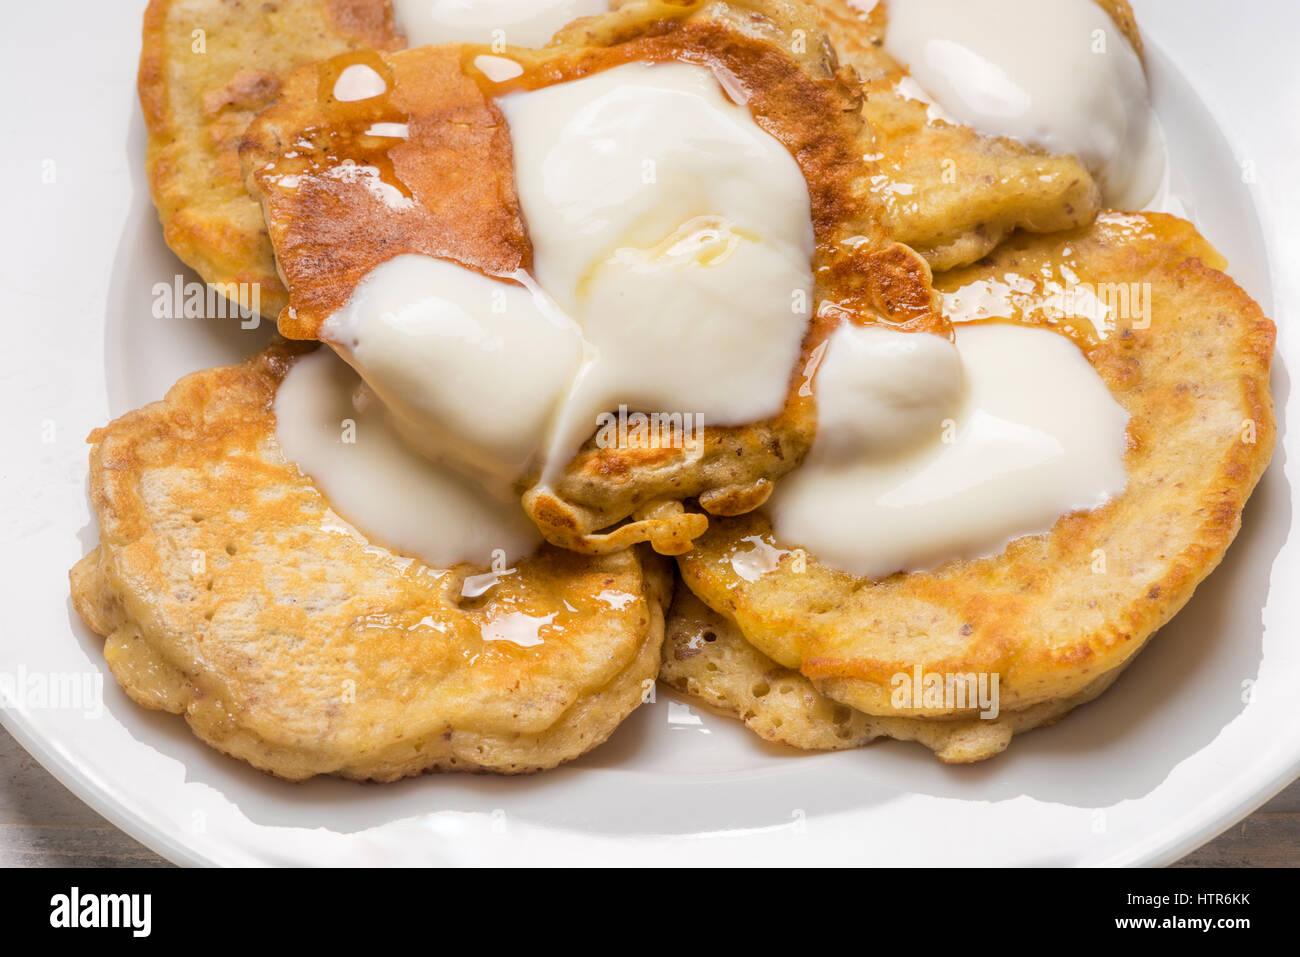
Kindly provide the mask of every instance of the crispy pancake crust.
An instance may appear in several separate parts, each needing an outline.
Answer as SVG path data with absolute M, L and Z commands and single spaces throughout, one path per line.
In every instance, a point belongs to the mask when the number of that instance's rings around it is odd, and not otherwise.
M 758 514 L 716 522 L 680 564 L 685 581 L 708 605 L 737 623 L 746 639 L 783 666 L 799 669 L 827 696 L 871 714 L 891 715 L 890 679 L 919 665 L 928 673 L 999 672 L 1002 708 L 1011 711 L 1074 695 L 1130 659 L 1153 633 L 1184 605 L 1199 582 L 1218 564 L 1240 526 L 1242 508 L 1270 458 L 1276 432 L 1268 381 L 1276 327 L 1232 280 L 1203 261 L 1219 259 L 1189 224 L 1169 216 L 1108 213 L 1087 229 L 1047 238 L 1019 235 L 983 263 L 937 280 L 951 313 L 970 307 L 972 284 L 1021 278 L 1039 294 L 1011 298 L 1006 311 L 1014 321 L 1054 327 L 1073 337 L 1129 416 L 1126 491 L 1100 509 L 1064 516 L 1048 534 L 1019 538 L 997 557 L 953 562 L 925 574 L 898 574 L 879 581 L 854 577 L 788 551 L 775 570 L 751 583 L 738 575 L 730 560 L 761 540 L 776 547 L 767 518 Z M 1063 263 L 1087 283 L 1150 283 L 1150 325 L 1126 319 L 1103 341 L 1083 322 L 1065 326 L 1044 305 Z M 955 712 L 919 708 L 907 713 L 951 717 Z
M 151 187 L 170 248 L 211 283 L 259 283 L 261 309 L 272 316 L 288 304 L 264 223 L 239 187 L 236 154 L 240 136 L 254 114 L 276 98 L 288 73 L 298 66 L 353 49 L 398 50 L 405 45 L 387 0 L 286 0 L 264 5 L 249 0 L 151 0 L 144 22 L 138 89 L 149 133 L 148 169 Z M 867 117 L 879 128 L 878 194 L 897 239 L 922 251 L 937 270 L 969 262 L 991 249 L 1012 227 L 1064 229 L 1085 222 L 1097 208 L 1089 178 L 1071 179 L 1073 166 L 1037 169 L 1046 159 L 1007 140 L 994 145 L 963 130 L 926 122 L 923 107 L 894 91 L 893 83 L 902 72 L 877 46 L 885 25 L 881 7 L 864 15 L 841 0 L 815 0 L 822 12 L 822 26 L 844 58 L 868 79 Z M 1099 0 L 1139 49 L 1142 45 L 1127 0 Z M 599 34 L 609 43 L 610 30 L 582 22 L 561 33 L 571 43 Z M 962 185 L 944 183 L 939 175 L 941 161 L 961 156 Z M 901 182 L 921 188 L 925 201 L 901 200 L 890 187 Z M 1024 170 L 1014 178 L 1017 196 L 991 172 L 1003 172 L 1009 163 Z M 196 29 L 205 30 L 203 54 L 195 53 Z M 810 57 L 827 57 L 825 47 L 813 42 Z M 743 7 L 734 7 L 732 17 L 744 20 Z
M 657 672 L 669 580 L 658 558 L 638 550 L 591 558 L 545 547 L 477 599 L 461 599 L 463 579 L 485 570 L 464 566 L 438 571 L 369 543 L 338 517 L 312 482 L 282 458 L 274 436 L 273 397 L 300 347 L 280 346 L 236 366 L 199 372 L 180 381 L 163 401 L 129 414 L 92 434 L 90 493 L 100 524 L 101 544 L 71 571 L 74 604 L 88 627 L 105 637 L 105 657 L 114 676 L 139 705 L 183 714 L 197 736 L 215 748 L 280 777 L 297 780 L 320 774 L 386 781 L 431 770 L 536 771 L 572 759 L 602 742 L 639 703 Z M 485 624 L 512 613 L 554 617 L 531 647 L 483 637 Z
M 298 66 L 349 50 L 370 47 L 393 49 L 403 46 L 388 0 L 151 0 L 144 17 L 138 89 L 148 133 L 147 174 L 169 247 L 210 284 L 253 283 L 260 285 L 260 308 L 268 315 L 277 315 L 287 302 L 287 293 L 278 276 L 261 209 L 244 188 L 238 153 L 240 138 L 253 115 L 276 98 L 288 73 Z
M 524 68 L 520 78 L 492 84 L 472 64 L 490 49 L 472 45 L 429 47 L 392 54 L 355 53 L 295 72 L 277 103 L 251 123 L 242 150 L 251 191 L 262 198 L 278 260 L 291 292 L 291 304 L 280 317 L 280 331 L 293 338 L 312 338 L 372 268 L 402 253 L 419 253 L 458 262 L 488 275 L 502 276 L 531 266 L 531 248 L 515 191 L 509 131 L 493 97 L 572 79 L 626 62 L 682 60 L 713 66 L 745 90 L 757 122 L 791 151 L 808 182 L 817 250 L 814 265 L 816 313 L 804 343 L 805 361 L 838 321 L 888 322 L 903 330 L 950 332 L 936 308 L 927 264 L 911 250 L 885 238 L 862 154 L 871 141 L 858 110 L 858 93 L 840 74 L 809 5 L 788 0 L 635 1 L 607 15 L 579 20 L 543 50 L 499 50 Z M 683 512 L 681 500 L 693 497 L 712 514 L 739 514 L 762 504 L 776 479 L 802 460 L 815 427 L 815 413 L 801 364 L 792 370 L 787 405 L 777 418 L 744 427 L 703 429 L 702 448 L 598 448 L 591 441 L 552 487 L 533 487 L 524 494 L 525 506 L 549 541 L 574 550 L 601 554 L 647 540 L 664 554 L 680 554 L 708 524 L 704 514 Z M 388 94 L 359 102 L 335 101 L 333 84 L 343 70 L 362 62 L 387 80 Z M 410 137 L 399 142 L 367 133 L 378 122 L 406 122 Z
M 812 0 L 821 12 L 822 25 L 841 59 L 861 76 L 864 118 L 875 133 L 874 161 L 875 189 L 884 213 L 883 221 L 895 239 L 918 250 L 937 272 L 976 261 L 1017 228 L 1046 233 L 1089 224 L 1100 208 L 1100 191 L 1087 171 L 1074 157 L 1053 155 L 1008 138 L 985 137 L 970 128 L 930 117 L 928 104 L 899 90 L 908 72 L 882 48 L 886 27 L 886 4 L 877 4 L 866 14 L 848 0 Z M 1115 17 L 1122 30 L 1134 40 L 1138 37 L 1130 9 L 1127 18 Z M 1127 7 L 1127 0 L 1106 0 L 1113 17 Z
M 796 671 L 782 667 L 745 640 L 735 624 L 708 608 L 686 588 L 677 588 L 668 616 L 660 680 L 703 704 L 740 718 L 754 733 L 771 742 L 805 750 L 840 750 L 859 747 L 881 738 L 915 741 L 932 750 L 941 762 L 954 764 L 979 762 L 1004 751 L 1015 734 L 1054 724 L 1072 709 L 1099 696 L 1118 676 L 1123 666 L 1098 678 L 1072 698 L 1039 704 L 1022 711 L 1000 713 L 997 717 L 952 720 L 870 715 L 837 702 L 820 693 L 811 681 Z

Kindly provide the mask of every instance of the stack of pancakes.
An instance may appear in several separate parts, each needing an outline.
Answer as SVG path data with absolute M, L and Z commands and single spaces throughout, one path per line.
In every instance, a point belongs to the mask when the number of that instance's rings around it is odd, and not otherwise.
M 1014 733 L 1050 723 L 1101 693 L 1221 559 L 1273 447 L 1268 381 L 1274 329 L 1189 224 L 1167 216 L 1101 211 L 1099 189 L 1079 161 L 936 119 L 898 88 L 905 71 L 881 50 L 885 9 L 863 13 L 841 0 L 631 0 L 566 27 L 542 50 L 451 45 L 406 50 L 387 0 L 278 0 L 273 4 L 153 0 L 146 15 L 139 88 L 149 130 L 149 177 L 169 245 L 210 283 L 258 282 L 263 307 L 277 310 L 282 341 L 240 365 L 189 375 L 162 400 L 92 433 L 91 488 L 102 544 L 72 570 L 73 598 L 121 684 L 139 704 L 183 714 L 204 742 L 291 780 L 323 773 L 385 781 L 434 769 L 518 772 L 550 768 L 601 743 L 661 680 L 696 700 L 736 715 L 763 738 L 806 749 L 852 748 L 881 736 L 919 741 L 947 762 L 979 761 L 1004 749 Z M 783 411 L 767 421 L 705 430 L 701 450 L 585 446 L 554 483 L 527 476 L 516 492 L 548 544 L 485 589 L 465 585 L 492 570 L 469 565 L 436 569 L 363 538 L 277 446 L 273 405 L 277 385 L 371 269 L 403 252 L 446 258 L 492 276 L 530 268 L 532 251 L 515 189 L 508 128 L 473 63 L 490 52 L 523 66 L 517 89 L 543 87 L 632 61 L 706 64 L 743 90 L 756 121 L 794 155 L 809 187 L 815 235 L 815 307 Z M 796 542 L 777 541 L 762 507 L 776 483 L 807 455 L 817 428 L 808 361 L 842 321 L 947 337 L 965 290 L 1015 275 L 1017 292 L 998 321 L 1044 326 L 1071 337 L 1129 416 L 1126 491 L 1099 509 L 1063 516 L 1047 534 L 1018 538 L 999 555 L 874 581 L 826 567 Z M 1099 335 L 1085 324 L 1060 328 L 1043 278 L 1064 262 L 1085 282 L 1151 284 L 1151 321 Z M 899 705 L 892 682 L 915 672 L 999 675 L 999 714 L 918 700 Z M 341 71 L 359 62 L 386 78 L 389 94 L 362 109 L 326 94 Z M 545 642 L 524 646 L 485 638 L 490 623 L 516 613 L 557 622 Z M 342 161 L 372 166 L 399 183 L 410 202 L 391 206 L 357 179 L 329 175 Z M 364 132 L 386 110 L 410 125 L 411 136 L 396 147 Z M 1101 3 L 1140 50 L 1126 0 Z M 208 24 L 205 56 L 192 52 L 194 23 Z M 941 158 L 956 159 L 965 176 L 943 176 Z

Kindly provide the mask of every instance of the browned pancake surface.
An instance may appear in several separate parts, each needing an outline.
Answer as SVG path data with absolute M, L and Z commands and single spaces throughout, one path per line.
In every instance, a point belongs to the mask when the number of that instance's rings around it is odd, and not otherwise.
M 820 751 L 853 749 L 883 738 L 919 742 L 944 763 L 974 763 L 1005 751 L 1014 735 L 1056 723 L 1071 710 L 1099 696 L 1118 677 L 1120 669 L 1104 674 L 1071 698 L 1040 703 L 1021 711 L 1002 711 L 995 715 L 950 720 L 865 714 L 826 696 L 802 673 L 779 665 L 745 640 L 735 623 L 712 611 L 684 586 L 677 589 L 668 615 L 660 680 L 703 704 L 736 717 L 762 739 L 798 749 Z
M 822 24 L 843 63 L 853 68 L 862 79 L 863 115 L 875 134 L 875 147 L 869 158 L 875 192 L 883 211 L 883 222 L 895 238 L 922 253 L 937 272 L 979 260 L 1017 228 L 1046 233 L 1083 226 L 1092 220 L 1100 208 L 1100 192 L 1087 170 L 1074 157 L 1053 155 L 1010 139 L 984 136 L 970 128 L 945 121 L 913 93 L 900 86 L 908 72 L 883 49 L 889 3 L 866 4 L 845 0 L 812 0 L 821 13 Z M 1106 0 L 1102 4 L 1140 50 L 1140 39 L 1126 0 Z
M 939 277 L 937 284 L 951 314 L 967 312 L 997 284 L 1022 291 L 1006 297 L 1003 319 L 1055 328 L 1074 339 L 1129 417 L 1126 491 L 1100 509 L 1065 516 L 1046 534 L 1018 538 L 999 556 L 948 563 L 930 572 L 869 580 L 838 571 L 793 551 L 799 543 L 774 541 L 768 519 L 759 513 L 715 522 L 680 564 L 684 580 L 708 605 L 737 623 L 744 637 L 781 665 L 802 671 L 825 695 L 873 715 L 892 714 L 890 679 L 919 665 L 929 674 L 999 673 L 1002 709 L 1019 710 L 1077 694 L 1130 659 L 1153 633 L 1184 605 L 1199 582 L 1216 567 L 1240 526 L 1242 509 L 1271 455 L 1276 430 L 1268 384 L 1275 329 L 1248 295 L 1209 263 L 1222 261 L 1189 224 L 1169 216 L 1108 213 L 1087 229 L 1050 237 L 1019 235 L 977 266 Z M 1132 310 L 1105 339 L 1086 321 L 1063 322 L 1051 297 L 1067 273 L 1085 283 L 1150 284 L 1150 326 Z M 738 574 L 731 560 L 754 549 L 756 540 L 786 550 L 775 570 L 750 583 Z M 920 709 L 916 713 L 942 716 L 950 712 Z
M 90 490 L 102 541 L 71 573 L 74 605 L 91 629 L 104 636 L 108 668 L 140 705 L 184 715 L 195 734 L 209 745 L 269 772 L 296 781 L 319 773 L 385 781 L 434 769 L 515 773 L 550 768 L 598 745 L 641 702 L 657 671 L 668 582 L 658 559 L 637 549 L 595 558 L 545 546 L 478 597 L 464 598 L 464 578 L 488 570 L 469 566 L 436 569 L 367 541 L 335 514 L 318 488 L 279 452 L 272 404 L 275 391 L 300 347 L 281 346 L 238 365 L 188 375 L 160 402 L 130 413 L 92 435 Z M 502 622 L 522 614 L 540 622 L 537 645 L 504 640 Z
M 501 276 L 531 265 L 531 248 L 515 191 L 509 131 L 494 99 L 509 92 L 555 84 L 628 62 L 688 61 L 722 71 L 744 90 L 757 123 L 789 149 L 808 182 L 817 245 L 814 266 L 816 308 L 804 345 L 805 359 L 792 371 L 787 407 L 774 419 L 738 428 L 705 427 L 701 452 L 672 448 L 585 448 L 552 488 L 529 488 L 524 503 L 550 542 L 577 550 L 603 553 L 649 539 L 662 553 L 680 554 L 707 524 L 703 514 L 682 512 L 681 501 L 695 498 L 712 514 L 737 514 L 762 504 L 776 479 L 801 461 L 815 427 L 815 409 L 804 385 L 805 362 L 838 321 L 885 322 L 907 331 L 950 331 L 935 307 L 926 264 L 914 252 L 887 239 L 862 155 L 871 140 L 858 111 L 858 92 L 838 69 L 809 5 L 785 0 L 663 2 L 639 0 L 605 16 L 581 20 L 546 49 L 496 51 L 524 67 L 520 78 L 493 84 L 473 63 L 490 49 L 472 45 L 429 47 L 395 53 L 353 53 L 298 71 L 289 79 L 278 103 L 251 124 L 243 149 L 250 187 L 264 202 L 273 245 L 292 294 L 279 326 L 291 338 L 311 338 L 374 267 L 402 253 L 418 253 L 454 261 L 488 275 Z M 386 95 L 343 103 L 333 98 L 334 84 L 345 68 L 365 64 L 386 79 Z M 406 123 L 406 140 L 373 135 L 374 123 Z
M 373 47 L 392 50 L 404 45 L 386 0 L 151 0 L 144 17 L 138 88 L 148 133 L 147 168 L 152 193 L 170 249 L 211 284 L 258 284 L 261 311 L 274 317 L 288 300 L 278 275 L 261 209 L 245 190 L 238 153 L 239 143 L 252 116 L 276 99 L 289 72 L 302 65 L 349 50 Z

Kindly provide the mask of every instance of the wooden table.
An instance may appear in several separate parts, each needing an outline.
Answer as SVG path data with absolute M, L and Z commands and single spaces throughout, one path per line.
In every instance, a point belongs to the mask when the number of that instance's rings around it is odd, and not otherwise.
M 7 733 L 0 729 L 0 866 L 168 866 L 166 862 L 100 817 L 39 766 Z M 1300 780 L 1242 823 L 1177 863 L 1179 867 L 1230 866 L 1300 866 Z

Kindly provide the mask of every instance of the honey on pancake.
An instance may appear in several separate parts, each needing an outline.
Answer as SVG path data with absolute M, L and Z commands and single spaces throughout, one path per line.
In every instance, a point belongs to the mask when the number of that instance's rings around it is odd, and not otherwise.
M 424 578 L 431 593 L 444 595 L 449 604 L 457 608 L 477 630 L 478 641 L 468 641 L 469 629 L 464 630 L 456 653 L 464 667 L 485 666 L 503 658 L 520 657 L 522 649 L 531 649 L 578 626 L 594 617 L 620 611 L 641 597 L 630 593 L 607 589 L 590 595 L 568 592 L 561 601 L 551 593 L 522 592 L 517 589 L 489 587 L 484 593 L 472 599 L 461 598 L 456 583 L 466 581 L 462 569 L 440 570 L 416 563 L 412 570 Z M 448 622 L 428 613 L 428 608 L 414 607 L 367 614 L 352 621 L 348 627 L 360 633 L 408 634 L 413 638 L 435 639 L 449 634 Z M 520 570 L 511 568 L 506 575 L 494 576 L 494 584 L 509 583 Z
M 658 669 L 667 584 L 661 564 L 639 549 L 595 558 L 547 547 L 494 574 L 492 588 L 465 587 L 486 569 L 477 563 L 438 569 L 369 541 L 341 524 L 321 490 L 277 449 L 274 400 L 278 384 L 308 350 L 281 342 L 243 364 L 189 375 L 159 401 L 93 433 L 90 493 L 103 530 L 102 543 L 71 572 L 74 602 L 91 629 L 105 637 L 104 660 L 131 697 L 143 706 L 183 715 L 198 736 L 223 752 L 293 781 L 328 772 L 359 780 L 387 781 L 433 769 L 523 772 L 553 767 L 598 745 L 642 700 Z
M 1102 275 L 1068 242 L 1058 249 L 1044 246 L 1027 246 L 1009 253 L 997 275 L 989 278 L 982 263 L 936 275 L 933 287 L 941 297 L 943 314 L 956 325 L 1008 322 L 1048 328 L 1071 339 L 1085 353 L 1113 334 L 1124 335 L 1124 329 L 1144 320 L 1136 313 L 1144 290 L 1118 287 Z M 1176 219 L 1107 211 L 1097 218 L 1109 242 L 1117 246 L 1159 241 L 1175 245 L 1190 244 L 1191 249 L 1208 267 L 1226 269 L 1226 259 L 1199 236 L 1189 241 L 1185 225 Z M 1073 234 L 1093 238 L 1091 228 Z M 1129 304 L 1130 309 L 1115 308 L 1114 300 Z
M 1056 154 L 1078 157 L 1096 180 L 1108 205 L 1131 209 L 1145 208 L 1155 193 L 1166 166 L 1163 134 L 1153 112 L 1141 57 L 1114 20 L 1095 0 L 1058 0 L 1050 6 L 1038 0 L 911 0 L 890 5 L 884 48 L 908 68 L 926 97 L 938 102 L 944 115 L 993 137 L 1012 138 Z
M 887 321 L 905 330 L 947 331 L 921 283 L 916 258 L 891 244 L 865 204 L 849 204 L 862 171 L 854 123 L 842 116 L 853 104 L 847 89 L 825 85 L 801 73 L 783 52 L 729 32 L 723 24 L 707 20 L 672 23 L 700 7 L 701 3 L 661 4 L 661 18 L 628 41 L 601 48 L 506 49 L 505 53 L 474 44 L 406 52 L 403 56 L 420 56 L 445 71 L 447 57 L 455 53 L 458 79 L 476 86 L 480 100 L 471 109 L 504 124 L 493 101 L 501 96 L 574 80 L 625 63 L 679 61 L 707 66 L 727 77 L 730 90 L 742 89 L 760 126 L 794 153 L 810 189 L 818 248 L 814 266 L 821 300 L 836 319 L 852 314 L 859 321 Z M 329 122 L 307 126 L 299 143 L 252 176 L 272 188 L 280 176 L 319 177 L 346 164 L 377 169 L 382 181 L 419 200 L 428 200 L 428 192 L 403 175 L 404 159 L 422 133 L 401 79 L 407 61 L 368 51 L 327 60 L 316 66 L 318 110 Z M 315 291 L 326 277 L 305 275 L 295 284 L 294 308 L 280 320 L 281 332 L 292 338 L 314 338 L 321 322 L 344 302 L 357 278 L 400 251 L 428 252 L 399 231 L 386 241 L 368 243 L 327 291 Z M 514 229 L 474 250 L 475 257 L 457 262 L 498 279 L 518 269 L 531 269 L 531 252 L 510 183 L 513 177 L 507 140 L 475 158 L 474 177 L 500 184 Z M 389 85 L 385 93 L 370 100 L 344 102 L 334 98 L 333 89 L 343 71 L 358 63 L 376 70 Z M 519 75 L 495 81 L 475 63 L 482 57 L 517 62 Z M 410 125 L 412 141 L 400 142 L 367 133 L 376 122 Z M 459 117 L 428 117 L 429 134 L 467 122 Z M 814 322 L 808 346 L 814 347 L 827 331 Z M 807 111 L 822 113 L 830 122 L 810 124 Z M 384 234 L 383 224 L 371 224 L 368 232 Z M 451 182 L 461 189 L 464 176 Z
M 144 13 L 137 88 L 148 137 L 144 167 L 168 246 L 206 281 L 234 298 L 236 291 L 244 306 L 256 306 L 267 319 L 274 319 L 289 299 L 277 270 L 261 207 L 247 189 L 238 151 L 245 129 L 258 112 L 276 100 L 286 79 L 296 69 L 353 49 L 401 49 L 405 42 L 394 26 L 390 0 L 277 0 L 273 2 L 231 2 L 227 0 L 150 0 Z M 201 54 L 196 56 L 194 27 L 205 27 L 209 41 Z M 247 291 L 255 286 L 261 294 L 255 304 Z
M 414 196 L 396 173 L 389 152 L 394 137 L 374 134 L 373 130 L 378 123 L 405 126 L 407 117 L 394 105 L 391 95 L 394 78 L 392 67 L 376 51 L 356 51 L 321 64 L 317 97 L 341 116 L 342 122 L 325 127 L 314 127 L 304 131 L 304 147 L 324 155 L 316 161 L 319 169 L 336 169 L 348 162 L 377 169 L 382 181 L 393 187 L 408 200 Z M 359 67 L 371 71 L 382 81 L 384 93 L 341 100 L 336 94 L 345 73 Z
M 757 123 L 793 155 L 808 187 L 814 235 L 812 317 L 787 382 L 787 401 L 777 416 L 746 426 L 706 426 L 704 460 L 693 463 L 676 448 L 584 448 L 553 484 L 530 486 L 524 504 L 551 542 L 585 551 L 615 549 L 663 532 L 655 547 L 677 554 L 703 529 L 702 515 L 683 515 L 678 501 L 696 497 L 707 512 L 736 515 L 763 502 L 775 479 L 798 464 L 814 428 L 815 410 L 805 372 L 832 329 L 845 321 L 951 336 L 929 287 L 929 268 L 917 254 L 892 242 L 882 224 L 861 157 L 870 138 L 857 111 L 857 93 L 833 72 L 833 60 L 813 27 L 807 50 L 792 55 L 787 36 L 780 40 L 778 16 L 807 13 L 793 6 L 769 19 L 757 0 L 715 5 L 696 2 L 634 4 L 561 35 L 545 50 L 492 50 L 485 46 L 429 47 L 381 57 L 392 67 L 388 89 L 366 110 L 330 96 L 339 76 L 356 58 L 324 63 L 290 81 L 279 104 L 261 116 L 244 144 L 254 186 L 262 195 L 281 268 L 292 291 L 290 308 L 280 315 L 280 331 L 291 338 L 318 338 L 321 324 L 343 306 L 356 287 L 376 266 L 400 254 L 415 253 L 452 261 L 497 280 L 532 269 L 532 251 L 514 183 L 510 136 L 495 98 L 577 79 L 626 63 L 677 61 L 711 68 L 732 99 L 744 99 Z M 414 198 L 410 207 L 396 208 L 341 182 L 337 169 L 345 165 L 377 170 L 376 182 Z M 401 141 L 368 134 L 375 123 L 406 125 L 410 137 Z M 331 130 L 318 149 L 294 130 Z M 690 15 L 717 7 L 718 18 Z
M 886 5 L 846 0 L 813 0 L 822 24 L 842 63 L 856 72 L 861 82 L 863 118 L 873 133 L 873 147 L 864 151 L 864 162 L 870 166 L 872 196 L 881 206 L 882 218 L 896 239 L 924 256 L 936 272 L 967 265 L 982 258 L 1018 227 L 1046 234 L 1090 223 L 1100 205 L 1100 193 L 1089 172 L 1073 156 L 1057 155 L 1009 139 L 989 137 L 951 121 L 901 65 L 885 51 Z M 1107 5 L 1127 4 L 1127 0 L 1106 0 Z M 1125 31 L 1136 43 L 1136 31 Z
M 831 698 L 871 714 L 891 714 L 890 678 L 921 663 L 927 672 L 999 672 L 1004 713 L 1074 696 L 1123 665 L 1187 600 L 1220 560 L 1241 525 L 1241 510 L 1268 462 L 1276 432 L 1267 382 L 1276 328 L 1242 290 L 1213 266 L 1223 262 L 1188 222 L 1161 214 L 1106 213 L 1091 228 L 1049 237 L 1016 235 L 978 267 L 938 279 L 941 292 L 951 292 L 982 278 L 1035 277 L 1044 263 L 1068 262 L 1082 280 L 1151 283 L 1153 312 L 1151 324 L 1126 321 L 1083 354 L 1129 417 L 1124 458 L 1126 490 L 1101 508 L 1063 516 L 1046 534 L 1021 537 L 990 558 L 951 561 L 929 572 L 870 580 L 830 567 L 796 542 L 775 540 L 770 521 L 760 514 L 717 520 L 679 565 L 691 591 L 739 626 L 745 638 L 786 667 L 797 668 Z M 1029 333 L 1047 324 L 1040 315 L 1014 316 Z M 769 547 L 774 559 L 755 566 Z

